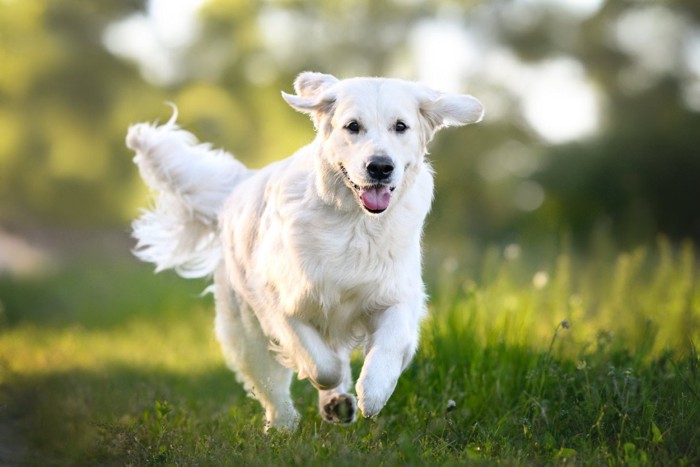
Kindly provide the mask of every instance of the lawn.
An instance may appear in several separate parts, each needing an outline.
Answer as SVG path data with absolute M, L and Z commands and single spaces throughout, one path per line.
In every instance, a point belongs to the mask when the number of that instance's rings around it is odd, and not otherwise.
M 322 423 L 317 413 L 315 392 L 306 381 L 296 381 L 292 390 L 303 419 L 296 434 L 262 433 L 263 415 L 255 400 L 248 398 L 224 364 L 212 332 L 212 297 L 199 295 L 207 283 L 180 279 L 172 274 L 153 275 L 150 267 L 129 258 L 110 257 L 75 260 L 37 278 L 0 278 L 0 463 L 44 465 L 48 464 L 379 465 L 493 463 L 657 464 L 700 465 L 700 382 L 697 343 L 700 336 L 700 281 L 697 258 L 690 244 L 672 245 L 662 240 L 656 245 L 623 253 L 599 253 L 580 258 L 564 245 L 555 253 L 537 257 L 515 246 L 488 249 L 468 267 L 455 258 L 427 262 L 426 277 L 431 293 L 431 314 L 424 327 L 421 349 L 380 416 L 343 428 Z

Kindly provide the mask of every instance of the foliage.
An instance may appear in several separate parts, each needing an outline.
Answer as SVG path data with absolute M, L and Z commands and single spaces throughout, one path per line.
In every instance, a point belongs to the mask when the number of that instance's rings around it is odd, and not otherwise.
M 2 2 L 0 6 L 0 60 L 3 64 L 0 76 L 0 214 L 3 221 L 47 222 L 65 225 L 109 223 L 124 215 L 124 205 L 134 177 L 122 152 L 124 125 L 136 117 L 138 105 L 157 106 L 164 98 L 137 81 L 127 66 L 113 58 L 101 45 L 102 29 L 114 18 L 128 13 L 138 7 L 132 2 L 100 2 L 56 1 L 30 0 Z
M 696 344 L 700 335 L 700 305 L 696 258 L 689 244 L 678 251 L 662 240 L 655 249 L 580 260 L 564 248 L 533 268 L 527 255 L 490 248 L 467 280 L 465 267 L 452 260 L 428 273 L 433 278 L 431 316 L 425 326 L 420 353 L 401 379 L 392 399 L 378 417 L 343 429 L 319 421 L 314 390 L 304 381 L 294 383 L 293 392 L 303 420 L 297 434 L 262 434 L 263 414 L 256 402 L 247 397 L 223 362 L 211 329 L 211 299 L 197 297 L 206 284 L 182 280 L 170 274 L 153 276 L 147 266 L 117 259 L 80 263 L 43 278 L 0 280 L 4 316 L 0 338 L 0 426 L 11 424 L 19 435 L 11 463 L 284 465 L 431 464 L 449 465 L 466 463 L 697 464 L 699 460 L 700 379 Z
M 683 59 L 692 55 L 692 33 L 686 43 L 681 31 L 696 31 L 699 14 L 696 2 L 684 0 L 667 4 L 642 5 L 634 2 L 605 2 L 586 17 L 551 2 L 451 2 L 447 1 L 259 2 L 209 0 L 200 11 L 200 33 L 193 42 L 163 49 L 158 59 L 175 59 L 177 73 L 170 81 L 156 83 L 139 74 L 139 64 L 108 51 L 107 32 L 120 21 L 143 18 L 150 6 L 146 1 L 11 0 L 0 2 L 0 219 L 4 225 L 27 226 L 123 225 L 145 201 L 145 193 L 122 141 L 131 122 L 169 118 L 165 100 L 179 105 L 182 124 L 203 139 L 228 150 L 255 168 L 290 154 L 313 137 L 308 119 L 291 111 L 279 97 L 279 89 L 290 90 L 294 75 L 307 68 L 348 76 L 369 74 L 418 79 L 424 71 L 414 55 L 420 29 L 432 24 L 466 31 L 478 58 L 459 74 L 460 89 L 481 97 L 489 108 L 487 120 L 477 128 L 442 133 L 432 148 L 439 197 L 428 230 L 445 241 L 459 242 L 466 236 L 528 242 L 569 228 L 575 239 L 588 238 L 591 231 L 604 225 L 623 246 L 643 243 L 662 231 L 674 238 L 700 238 L 698 202 L 698 113 L 687 102 L 700 79 L 696 63 Z M 514 70 L 488 70 L 493 55 L 534 67 L 562 57 L 577 65 L 602 99 L 601 132 L 595 137 L 563 145 L 549 145 L 536 134 L 523 116 L 522 98 L 504 83 Z M 619 37 L 620 23 L 646 15 L 667 28 L 651 38 L 659 59 L 652 62 Z M 544 200 L 523 204 L 523 190 L 544 194 Z M 528 95 L 531 86 L 524 77 L 519 94 Z M 462 50 L 455 50 L 455 61 L 464 59 Z

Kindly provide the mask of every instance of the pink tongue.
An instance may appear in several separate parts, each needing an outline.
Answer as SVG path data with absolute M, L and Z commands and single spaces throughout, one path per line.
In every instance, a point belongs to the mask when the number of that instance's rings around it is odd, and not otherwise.
M 360 195 L 363 205 L 368 209 L 372 211 L 382 211 L 388 208 L 391 198 L 391 192 L 388 186 L 374 186 L 364 190 Z

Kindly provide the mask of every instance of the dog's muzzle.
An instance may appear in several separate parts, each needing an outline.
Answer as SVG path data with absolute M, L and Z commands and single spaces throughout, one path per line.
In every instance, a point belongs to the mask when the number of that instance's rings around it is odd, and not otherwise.
M 362 186 L 352 181 L 345 167 L 341 163 L 340 170 L 343 175 L 346 182 L 355 194 L 360 205 L 367 211 L 374 214 L 379 214 L 385 211 L 391 202 L 392 194 L 395 188 L 386 183 L 390 180 L 394 167 L 392 160 L 385 156 L 375 156 L 368 161 L 366 168 L 368 177 L 372 183 L 368 185 Z

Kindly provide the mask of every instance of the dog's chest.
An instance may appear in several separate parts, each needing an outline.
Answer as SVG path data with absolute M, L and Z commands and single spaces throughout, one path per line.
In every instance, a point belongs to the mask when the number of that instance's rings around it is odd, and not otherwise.
M 301 268 L 310 288 L 306 298 L 305 308 L 314 308 L 308 301 L 314 302 L 325 314 L 339 311 L 344 315 L 369 312 L 387 307 L 397 302 L 411 272 L 406 262 L 412 256 L 407 249 L 407 240 L 391 234 L 380 225 L 364 223 L 333 225 L 329 223 L 323 228 L 305 230 L 297 238 L 298 242 Z
M 344 321 L 349 324 L 361 317 L 421 295 L 422 283 L 420 276 L 420 233 L 426 209 L 418 213 L 410 212 L 409 208 L 396 205 L 382 216 L 372 217 L 361 211 L 340 210 L 308 194 L 308 184 L 298 183 L 299 187 L 280 192 L 271 191 L 257 230 L 260 243 L 254 249 L 255 274 L 247 274 L 258 295 L 262 294 L 267 307 L 280 309 L 284 314 L 302 316 L 309 320 L 325 319 L 332 322 Z

